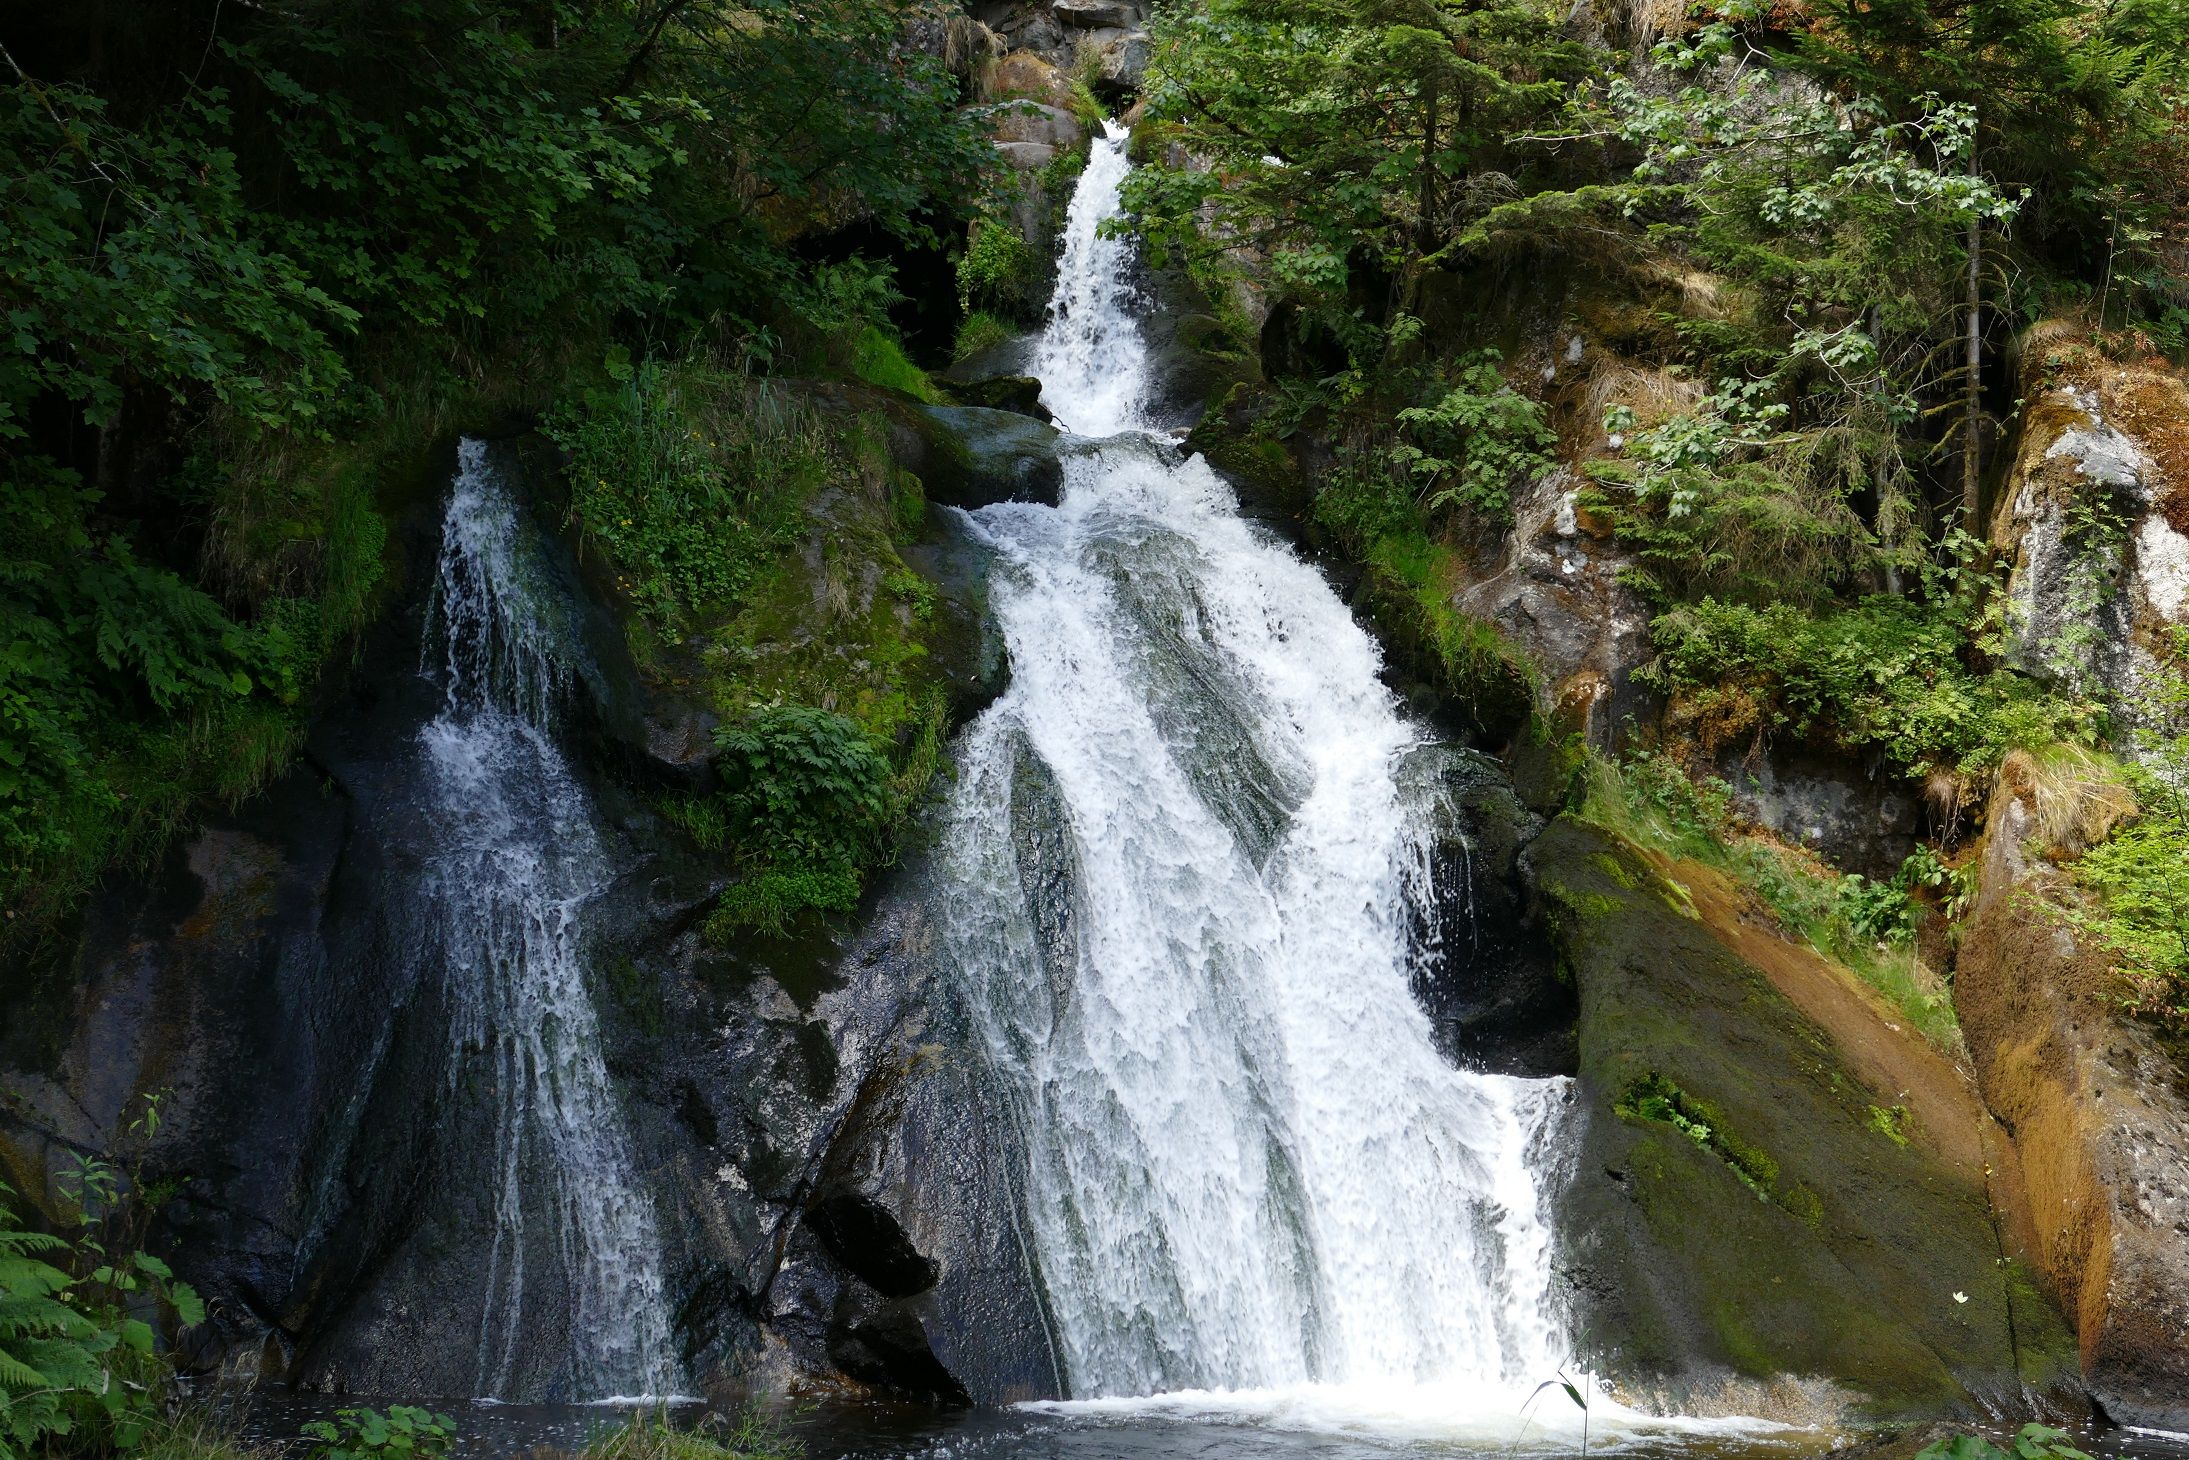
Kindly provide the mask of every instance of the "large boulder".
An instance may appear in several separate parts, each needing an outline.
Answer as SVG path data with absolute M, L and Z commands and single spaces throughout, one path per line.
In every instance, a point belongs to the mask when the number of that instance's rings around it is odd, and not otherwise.
M 937 503 L 969 509 L 1006 501 L 1055 504 L 1062 487 L 1061 435 L 1054 427 L 1019 412 L 979 407 L 921 407 L 930 429 L 928 448 L 920 469 L 929 498 Z
M 2045 908 L 2077 896 L 2031 845 L 2042 839 L 2058 845 L 2063 832 L 2043 827 L 2033 786 L 2010 760 L 1989 819 L 1980 897 L 1963 934 L 1956 970 L 1956 1000 L 1986 1101 L 2009 1132 L 2029 1200 L 2017 1233 L 2075 1324 L 2083 1373 L 2099 1405 L 2116 1422 L 2189 1430 L 2189 1107 L 2183 1069 L 2154 1034 L 2120 1012 L 2108 960 Z
M 2024 671 L 2131 710 L 2159 668 L 2166 629 L 2189 624 L 2189 381 L 2157 361 L 2133 366 L 2098 359 L 2054 329 L 2024 347 L 2032 361 L 2020 445 L 1990 528 L 1993 545 L 2010 564 L 2010 659 Z
M 1699 867 L 1666 865 L 1569 813 L 1530 844 L 1525 858 L 1580 1002 L 1573 1169 L 1559 1202 L 1560 1255 L 1581 1350 L 1633 1402 L 1691 1413 L 1751 1413 L 1797 1421 L 2021 1412 L 2037 1401 L 2073 1402 L 2073 1346 L 2057 1314 L 1997 1240 L 1987 1182 L 1989 1132 L 1965 1079 L 1835 967 L 1759 926 L 1733 889 Z

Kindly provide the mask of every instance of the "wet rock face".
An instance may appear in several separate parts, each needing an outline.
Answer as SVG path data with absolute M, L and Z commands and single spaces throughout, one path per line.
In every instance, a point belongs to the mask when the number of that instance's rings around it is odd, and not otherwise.
M 1056 505 L 1064 476 L 1059 452 L 1060 434 L 1048 424 L 1017 412 L 979 407 L 921 407 L 934 430 L 934 445 L 927 455 L 923 477 L 929 500 L 945 505 L 971 509 L 1007 501 Z
M 1837 868 L 1874 877 L 1890 876 L 1914 849 L 1922 829 L 1921 808 L 1911 785 L 1876 762 L 1867 766 L 1809 753 L 1795 747 L 1755 756 L 1727 755 L 1718 769 L 1744 815 L 1788 839 L 1808 847 Z
M 1949 1133 L 1914 1126 L 1897 1088 L 1875 1088 L 1830 1034 L 1705 925 L 1688 893 L 1625 844 L 1569 816 L 1556 819 L 1523 857 L 1580 997 L 1572 1170 L 1559 1202 L 1557 1270 L 1569 1289 L 1581 1349 L 1631 1397 L 1692 1412 L 1749 1412 L 1804 1420 L 1843 1416 L 1912 1417 L 2020 1410 L 2038 1393 L 2072 1400 L 2059 1386 L 2069 1340 L 2054 1311 L 2001 1256 L 1975 1146 L 1953 1157 Z
M 2028 1200 L 2015 1232 L 2075 1323 L 2083 1374 L 2101 1408 L 2117 1422 L 2178 1430 L 2189 1428 L 2189 1162 L 2189 1111 L 2181 1068 L 2150 1032 L 2115 1012 L 2105 960 L 2038 908 L 2058 876 L 2025 848 L 2036 820 L 2009 780 L 1992 815 L 1979 904 L 1965 930 L 1956 972 L 1956 999 L 1986 1102 L 2011 1134 Z
M 1575 1069 L 1574 989 L 1559 968 L 1544 928 L 1529 908 L 1519 863 L 1525 847 L 1543 829 L 1543 821 L 1523 806 L 1502 774 L 1476 756 L 1458 756 L 1450 774 L 1453 827 L 1432 875 L 1437 956 L 1416 967 L 1413 991 L 1434 1024 L 1441 1054 L 1465 1067 L 1528 1077 L 1571 1074 Z

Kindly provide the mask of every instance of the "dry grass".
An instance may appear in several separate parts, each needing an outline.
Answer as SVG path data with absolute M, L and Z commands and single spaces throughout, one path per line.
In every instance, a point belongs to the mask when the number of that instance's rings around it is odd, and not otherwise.
M 1614 405 L 1624 405 L 1634 413 L 1636 430 L 1652 429 L 1673 416 L 1693 410 L 1703 398 L 1703 388 L 1698 382 L 1681 378 L 1663 369 L 1638 365 L 1607 356 L 1602 359 L 1581 390 L 1578 406 L 1585 429 L 1599 430 L 1605 411 Z
M 2109 756 L 2065 744 L 2040 752 L 2014 751 L 2005 758 L 1998 773 L 2001 784 L 2017 793 L 2032 810 L 2037 838 L 2058 854 L 2077 855 L 2104 840 L 2113 828 L 2137 813 L 2137 804 L 2127 787 L 2123 785 Z

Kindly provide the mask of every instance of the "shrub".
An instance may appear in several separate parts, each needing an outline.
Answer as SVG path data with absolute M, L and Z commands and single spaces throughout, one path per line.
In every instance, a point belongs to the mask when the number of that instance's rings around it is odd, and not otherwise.
M 1496 350 L 1483 350 L 1463 357 L 1452 366 L 1457 380 L 1424 403 L 1399 410 L 1394 418 L 1402 434 L 1386 451 L 1390 463 L 1424 492 L 1424 509 L 1432 515 L 1456 504 L 1499 524 L 1511 520 L 1511 490 L 1516 483 L 1535 483 L 1556 465 L 1549 449 L 1557 442 L 1540 404 L 1516 392 L 1502 375 Z
M 1028 293 L 1039 273 L 1039 258 L 1008 218 L 992 217 L 976 222 L 966 249 L 956 265 L 960 307 L 970 312 L 984 310 L 1014 317 L 1022 316 L 1028 308 Z
M 1672 696 L 1671 718 L 1713 748 L 1742 736 L 1760 737 L 1783 731 L 1853 749 L 1881 749 L 1905 774 L 1920 776 L 1939 769 L 1970 776 L 1991 770 L 2011 748 L 2091 739 L 2101 713 L 2090 703 L 2058 698 L 2033 681 L 2008 671 L 1973 672 L 1961 661 L 1966 629 L 1933 603 L 1875 595 L 1848 607 L 1811 614 L 1786 603 L 1757 608 L 1712 598 L 1672 609 L 1651 624 L 1658 657 L 1642 674 Z
M 122 1195 L 122 1174 L 106 1162 L 80 1156 L 63 1183 L 76 1208 L 78 1231 L 68 1238 L 23 1230 L 9 1204 L 16 1193 L 0 1183 L 0 1460 L 14 1460 L 59 1449 L 128 1450 L 138 1447 L 162 1420 L 169 1371 L 157 1347 L 154 1320 L 188 1328 L 204 1320 L 203 1302 L 161 1260 L 134 1247 L 140 1211 Z M 157 1098 L 150 1098 L 131 1129 L 141 1134 L 157 1128 Z
M 885 835 L 902 804 L 888 759 L 856 721 L 831 711 L 795 704 L 766 710 L 716 731 L 729 822 L 737 837 L 744 878 L 726 892 L 708 922 L 708 935 L 720 942 L 743 928 L 780 936 L 805 912 L 846 912 L 856 907 L 866 868 L 882 857 Z

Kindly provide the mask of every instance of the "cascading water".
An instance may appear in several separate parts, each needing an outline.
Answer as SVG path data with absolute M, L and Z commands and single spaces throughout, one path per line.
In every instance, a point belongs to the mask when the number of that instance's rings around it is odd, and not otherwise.
M 428 803 L 437 827 L 422 877 L 424 956 L 438 973 L 451 1015 L 450 1079 L 483 1082 L 494 1122 L 489 1193 L 494 1222 L 477 1359 L 477 1392 L 484 1396 L 594 1399 L 676 1390 L 653 1212 L 633 1167 L 584 979 L 583 913 L 610 878 L 591 803 L 557 742 L 558 722 L 572 685 L 559 631 L 559 607 L 484 442 L 465 439 L 445 522 L 421 668 L 443 685 L 443 708 L 420 735 Z
M 1414 959 L 1434 956 L 1435 929 L 1423 937 L 1440 801 L 1436 747 L 1379 682 L 1376 648 L 1314 569 L 1241 519 L 1229 491 L 1204 463 L 1138 431 L 1148 355 L 1129 311 L 1130 244 L 1102 233 L 1129 167 L 1115 127 L 1094 152 L 1070 209 L 1052 315 L 1037 357 L 1048 404 L 1076 442 L 1059 508 L 1004 503 L 972 517 L 998 555 L 992 600 L 1013 664 L 1010 689 L 967 733 L 943 846 L 944 938 L 1025 1142 L 1025 1215 L 1075 1397 L 1323 1385 L 1494 1392 L 1501 1403 L 1554 1371 L 1566 1353 L 1548 1294 L 1549 1238 L 1530 1158 L 1554 1121 L 1564 1083 L 1486 1076 L 1448 1066 L 1408 988 Z

